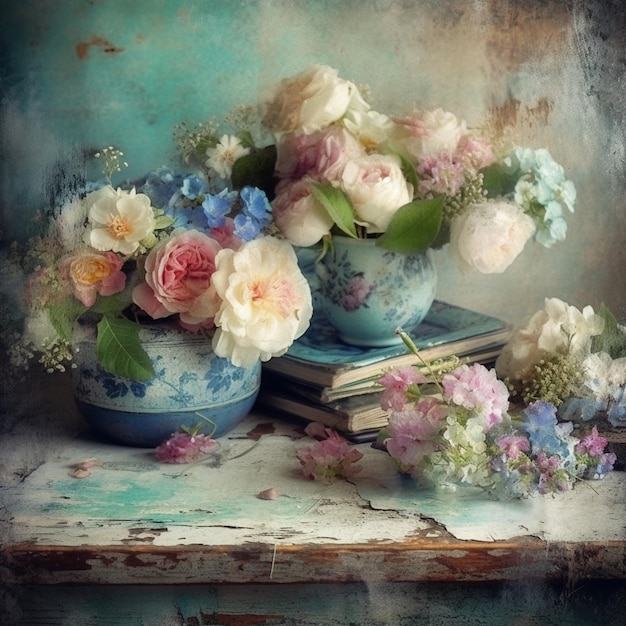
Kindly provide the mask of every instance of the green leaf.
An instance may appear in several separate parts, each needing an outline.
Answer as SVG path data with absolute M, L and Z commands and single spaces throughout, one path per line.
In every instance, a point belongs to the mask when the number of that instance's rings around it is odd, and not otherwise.
M 495 163 L 481 170 L 483 177 L 483 186 L 487 193 L 488 197 L 492 198 L 505 195 L 513 191 L 520 175 L 501 163 Z
M 49 317 L 52 325 L 59 337 L 69 342 L 71 339 L 74 325 L 80 316 L 87 311 L 87 307 L 81 303 L 78 299 L 71 297 L 64 301 L 49 308 Z
M 378 238 L 377 243 L 380 247 L 397 252 L 408 253 L 415 253 L 428 249 L 435 240 L 441 226 L 443 207 L 443 198 L 434 198 L 436 199 L 417 200 L 401 207 L 394 215 L 385 233 Z
M 123 298 L 124 292 L 120 292 L 122 293 L 111 296 L 99 296 L 94 304 L 90 309 L 90 311 L 103 315 L 113 316 L 117 316 L 123 312 L 128 307 L 130 303 L 126 298 Z
M 398 154 L 401 161 L 401 168 L 403 175 L 409 184 L 410 183 L 415 191 L 416 192 L 418 190 L 420 181 L 415 167 L 407 158 L 400 154 Z
M 167 228 L 174 224 L 175 220 L 169 216 L 161 215 L 156 217 L 155 222 L 155 226 L 154 230 L 162 230 Z
M 149 357 L 141 345 L 139 337 L 140 326 L 129 320 L 107 316 L 105 315 L 97 326 L 98 331 L 96 346 L 96 355 L 104 369 L 113 374 L 137 381 L 146 381 L 152 378 L 155 374 L 153 365 Z
M 270 201 L 273 197 L 275 184 L 274 174 L 276 159 L 276 148 L 273 144 L 272 145 L 253 151 L 237 160 L 233 165 L 231 177 L 232 185 L 234 189 L 239 190 L 248 185 L 259 188 L 264 191 Z
M 346 234 L 355 238 L 357 237 L 356 229 L 354 221 L 354 210 L 352 205 L 346 194 L 340 189 L 327 185 L 314 184 L 312 188 L 314 196 L 323 206 L 340 230 Z
M 605 323 L 603 331 L 601 335 L 592 337 L 592 352 L 605 352 L 609 354 L 612 359 L 626 357 L 626 335 L 620 328 L 616 319 L 606 305 L 602 304 L 597 314 L 603 318 Z

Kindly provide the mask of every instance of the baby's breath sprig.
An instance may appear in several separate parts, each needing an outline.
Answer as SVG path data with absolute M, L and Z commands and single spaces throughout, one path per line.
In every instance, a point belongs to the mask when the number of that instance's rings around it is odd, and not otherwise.
M 125 155 L 122 151 L 112 146 L 104 147 L 101 151 L 95 153 L 94 157 L 98 159 L 103 158 L 103 166 L 102 171 L 109 184 L 111 184 L 113 174 L 116 173 L 121 172 L 121 166 L 128 167 L 128 163 L 120 159 Z
M 180 157 L 184 163 L 188 164 L 200 156 L 204 155 L 207 148 L 215 146 L 218 140 L 216 136 L 217 124 L 212 121 L 198 123 L 193 129 L 189 128 L 186 122 L 181 122 L 174 127 L 173 135 Z
M 533 367 L 531 377 L 524 381 L 520 394 L 525 405 L 538 401 L 551 403 L 558 408 L 566 398 L 575 396 L 584 381 L 583 370 L 580 361 L 572 356 L 559 354 L 549 358 L 542 359 Z

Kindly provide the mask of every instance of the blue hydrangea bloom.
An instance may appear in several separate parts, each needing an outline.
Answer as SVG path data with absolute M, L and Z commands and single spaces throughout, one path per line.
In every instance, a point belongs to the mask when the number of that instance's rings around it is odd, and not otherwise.
M 266 195 L 263 191 L 255 187 L 247 186 L 241 190 L 240 194 L 243 204 L 243 213 L 250 216 L 257 220 L 261 228 L 270 224 L 272 220 L 271 207 Z
M 207 194 L 202 204 L 203 212 L 206 217 L 209 228 L 218 228 L 224 226 L 225 222 L 225 218 L 231 210 L 234 201 L 237 195 L 236 192 L 231 192 L 226 189 L 215 195 Z
M 260 227 L 258 221 L 247 215 L 239 214 L 234 219 L 234 234 L 244 241 L 250 241 L 257 238 L 260 232 Z
M 524 427 L 529 436 L 533 453 L 542 450 L 549 456 L 557 454 L 563 458 L 567 458 L 570 454 L 569 443 L 567 439 L 568 432 L 557 429 L 557 423 L 556 408 L 553 404 L 545 402 L 534 402 L 527 407 L 524 411 L 525 422 Z M 571 429 L 571 423 L 567 425 Z
M 177 203 L 180 198 L 180 187 L 182 179 L 181 175 L 176 175 L 173 171 L 166 167 L 161 167 L 148 174 L 145 180 L 140 186 L 141 192 L 149 196 L 151 200 L 152 205 L 165 211 L 172 208 Z
M 206 192 L 206 183 L 204 179 L 195 175 L 184 177 L 181 189 L 182 194 L 187 198 L 193 201 Z

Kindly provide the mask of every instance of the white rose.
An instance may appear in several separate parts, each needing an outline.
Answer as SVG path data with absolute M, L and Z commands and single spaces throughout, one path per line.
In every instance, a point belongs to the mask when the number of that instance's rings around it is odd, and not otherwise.
M 300 130 L 308 134 L 330 125 L 341 118 L 355 99 L 357 90 L 354 84 L 339 78 L 337 70 L 326 66 L 315 65 L 308 70 L 291 78 L 284 79 L 278 86 L 271 101 L 267 103 L 264 124 L 270 129 L 280 133 Z
M 522 380 L 527 377 L 533 366 L 543 358 L 560 354 L 584 355 L 589 351 L 592 336 L 601 334 L 604 326 L 603 318 L 596 314 L 591 306 L 587 306 L 581 311 L 556 298 L 545 298 L 545 308 L 532 315 L 524 325 L 516 331 L 502 351 L 496 362 L 496 370 L 500 378 L 508 377 L 513 380 Z
M 228 358 L 237 366 L 248 367 L 258 360 L 267 361 L 272 357 L 284 354 L 293 341 L 304 333 L 308 327 L 312 313 L 312 303 L 309 285 L 299 269 L 295 253 L 289 242 L 271 237 L 264 237 L 246 243 L 238 250 L 222 249 L 216 257 L 217 268 L 212 277 L 213 286 L 223 302 L 215 318 L 216 330 L 213 341 L 214 350 L 218 356 Z
M 346 129 L 353 135 L 358 138 L 361 144 L 367 149 L 371 149 L 387 141 L 393 134 L 396 130 L 396 125 L 388 116 L 374 111 L 365 111 L 356 109 L 352 110 L 347 111 L 343 123 Z
M 367 227 L 368 231 L 372 233 L 384 232 L 393 216 L 398 209 L 411 201 L 413 196 L 413 187 L 405 179 L 402 172 L 399 158 L 394 155 L 385 155 L 373 154 L 347 162 L 341 177 L 341 185 L 354 207 L 357 222 Z
M 150 199 L 146 194 L 136 193 L 135 187 L 130 191 L 119 189 L 115 190 L 110 186 L 106 186 L 88 195 L 86 201 L 89 206 L 89 219 L 92 229 L 89 234 L 89 244 L 98 251 L 111 251 L 129 255 L 137 250 L 141 241 L 151 235 L 155 227 L 155 218 Z
M 316 244 L 324 235 L 329 234 L 334 223 L 328 212 L 312 194 L 311 181 L 303 179 L 293 183 L 280 186 L 280 191 L 272 202 L 272 211 L 276 225 L 284 236 L 292 243 L 297 246 L 306 247 Z
M 506 270 L 522 250 L 535 231 L 534 221 L 515 205 L 505 202 L 487 201 L 471 207 L 451 221 L 450 230 L 450 252 L 456 257 L 461 269 L 475 268 L 482 273 L 500 273 Z

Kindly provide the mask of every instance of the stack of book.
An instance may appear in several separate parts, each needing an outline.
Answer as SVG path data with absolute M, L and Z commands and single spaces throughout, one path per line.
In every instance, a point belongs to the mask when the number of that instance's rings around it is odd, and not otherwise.
M 365 348 L 347 345 L 338 338 L 336 333 L 323 318 L 314 319 L 308 331 L 292 345 L 286 354 L 264 363 L 259 405 L 266 410 L 277 411 L 283 415 L 305 421 L 317 421 L 340 431 L 349 438 L 357 441 L 371 439 L 387 422 L 387 412 L 380 407 L 381 387 L 377 380 L 387 371 L 420 362 L 403 343 L 386 347 Z M 464 363 L 493 363 L 512 333 L 512 326 L 500 319 L 436 300 L 426 318 L 414 329 L 405 329 L 417 346 L 423 359 L 428 362 L 456 355 Z

